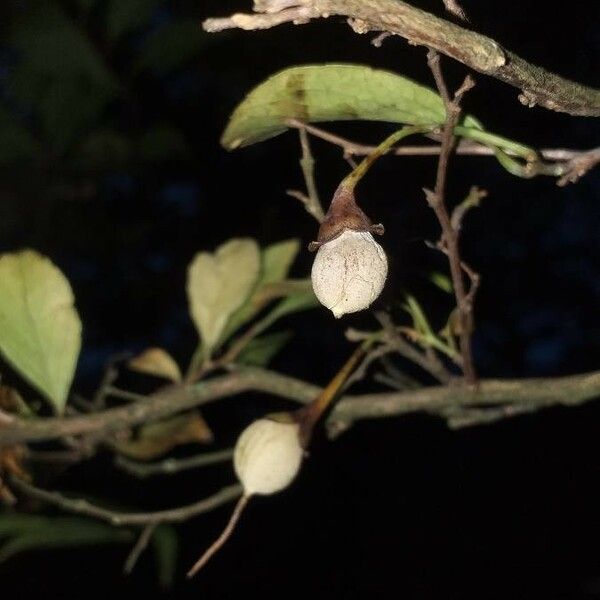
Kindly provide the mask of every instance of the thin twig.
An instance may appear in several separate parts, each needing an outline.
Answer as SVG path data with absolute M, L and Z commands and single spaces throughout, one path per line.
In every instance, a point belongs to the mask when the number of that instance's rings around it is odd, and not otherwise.
M 600 164 L 600 148 L 581 153 L 579 156 L 575 156 L 568 160 L 565 166 L 565 174 L 558 180 L 557 184 L 560 186 L 564 186 L 570 183 L 574 183 L 577 181 L 584 175 L 599 164 Z
M 454 230 L 458 232 L 461 230 L 464 217 L 468 211 L 475 207 L 479 206 L 480 202 L 483 198 L 487 197 L 488 193 L 486 190 L 481 189 L 476 186 L 472 186 L 466 198 L 458 205 L 453 209 L 451 217 L 451 225 Z
M 124 573 L 128 575 L 132 572 L 140 556 L 147 547 L 158 524 L 157 521 L 146 525 L 143 529 L 136 543 L 128 556 L 124 565 Z
M 532 163 L 524 169 L 529 175 L 542 174 L 563 175 L 557 181 L 557 185 L 562 186 L 576 181 L 600 163 L 600 148 L 594 148 L 590 150 L 578 150 L 562 148 L 547 148 L 539 150 L 538 154 L 545 162 Z M 328 142 L 341 148 L 345 159 L 349 160 L 353 156 L 362 156 L 369 155 L 375 150 L 376 146 L 357 142 L 333 133 L 311 124 L 305 123 L 296 119 L 289 119 L 286 123 L 291 127 L 300 130 L 304 129 L 313 136 Z M 455 146 L 454 153 L 461 156 L 482 157 L 496 157 L 496 149 L 472 140 L 461 139 Z M 397 156 L 439 156 L 443 146 L 437 144 L 431 145 L 400 145 L 390 150 L 389 154 Z M 510 156 L 515 155 L 511 150 L 504 150 Z M 438 137 L 431 135 L 427 137 Z
M 69 498 L 58 492 L 45 490 L 15 477 L 10 477 L 11 486 L 22 494 L 73 513 L 86 515 L 109 523 L 115 526 L 142 525 L 164 523 L 179 523 L 201 514 L 208 512 L 239 497 L 242 492 L 242 486 L 238 484 L 231 485 L 223 488 L 215 494 L 195 503 L 171 509 L 151 512 L 119 512 L 97 506 L 83 499 L 75 499 Z
M 135 402 L 142 401 L 147 398 L 142 394 L 135 393 L 127 390 L 123 390 L 110 385 L 107 386 L 105 391 L 106 395 L 125 400 Z
M 369 350 L 366 354 L 361 362 L 352 374 L 348 378 L 342 388 L 342 392 L 348 389 L 355 383 L 362 380 L 366 376 L 369 366 L 375 361 L 388 354 L 395 352 L 395 349 L 386 345 L 379 345 Z
M 460 103 L 464 94 L 474 86 L 474 82 L 468 75 L 452 99 L 450 96 L 440 66 L 439 54 L 433 50 L 428 50 L 427 61 L 446 109 L 446 122 L 444 126 L 441 145 L 442 149 L 439 156 L 434 191 L 425 190 L 428 202 L 434 211 L 442 229 L 442 237 L 443 247 L 447 249 L 454 291 L 460 318 L 460 330 L 459 339 L 465 377 L 468 383 L 475 384 L 477 377 L 473 360 L 471 342 L 471 333 L 473 328 L 472 317 L 472 303 L 468 300 L 464 285 L 458 237 L 458 231 L 453 228 L 445 202 L 445 192 L 449 161 L 455 141 L 454 130 L 461 113 Z
M 104 374 L 92 401 L 89 406 L 90 410 L 98 410 L 104 407 L 108 389 L 115 382 L 119 373 L 112 360 L 107 366 L 104 372 Z
M 143 463 L 131 460 L 119 454 L 115 459 L 115 466 L 132 475 L 139 478 L 145 478 L 156 475 L 170 475 L 187 470 L 211 465 L 229 461 L 233 456 L 233 449 L 229 449 L 201 454 L 195 456 L 179 459 L 170 458 L 165 460 L 153 463 Z
M 380 362 L 385 372 L 385 374 L 389 379 L 394 381 L 396 385 L 390 386 L 396 389 L 403 389 L 401 390 L 417 389 L 423 386 L 419 381 L 398 368 L 391 360 L 389 356 L 385 356 L 381 358 Z
M 505 405 L 497 407 L 485 408 L 470 408 L 464 409 L 459 407 L 458 409 L 451 407 L 443 415 L 450 429 L 457 429 L 475 426 L 488 425 L 504 419 L 531 413 L 537 410 L 536 404 L 524 404 L 518 405 Z
M 389 314 L 382 311 L 377 311 L 375 316 L 382 326 L 386 333 L 388 343 L 394 347 L 397 352 L 419 366 L 432 375 L 439 381 L 443 383 L 449 383 L 452 379 L 452 375 L 438 358 L 435 354 L 429 354 L 425 352 L 421 352 L 408 343 L 398 332 Z
M 324 220 L 324 212 L 319 198 L 314 175 L 314 159 L 311 150 L 308 135 L 306 129 L 300 128 L 298 130 L 302 153 L 300 163 L 308 195 L 300 194 L 288 191 L 288 195 L 295 197 L 303 201 L 306 211 L 314 217 L 319 223 Z
M 186 577 L 191 578 L 199 571 L 203 568 L 210 559 L 228 540 L 235 528 L 251 496 L 243 495 L 238 501 L 230 518 L 225 528 L 219 536 L 196 562 L 188 572 Z

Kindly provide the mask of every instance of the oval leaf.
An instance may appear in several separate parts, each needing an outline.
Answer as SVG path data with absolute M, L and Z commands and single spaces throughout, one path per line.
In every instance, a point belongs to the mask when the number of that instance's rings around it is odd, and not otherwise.
M 62 413 L 73 377 L 81 344 L 81 323 L 74 305 L 74 297 L 69 283 L 62 273 L 50 260 L 30 249 L 17 253 L 0 256 L 0 352 L 15 369 L 49 400 L 57 413 Z
M 202 340 L 205 355 L 209 355 L 217 343 L 231 315 L 242 306 L 250 294 L 258 278 L 260 269 L 260 251 L 255 241 L 251 239 L 234 239 L 220 246 L 214 254 L 203 252 L 196 255 L 188 269 L 187 292 L 191 315 Z
M 445 120 L 445 111 L 441 97 L 435 91 L 398 74 L 361 65 L 345 64 L 323 64 L 289 68 L 274 75 L 253 89 L 234 111 L 221 140 L 222 145 L 229 150 L 265 140 L 287 130 L 287 121 L 291 118 L 306 122 L 357 120 L 378 121 L 432 127 L 442 125 Z M 528 146 L 484 130 L 482 124 L 474 116 L 466 115 L 455 129 L 456 135 L 482 143 L 494 149 L 501 165 L 513 174 L 524 177 L 530 172 L 529 163 L 538 159 L 536 152 Z M 524 163 L 514 160 L 501 150 L 524 159 Z
M 300 243 L 298 239 L 290 239 L 272 244 L 262 249 L 261 256 L 261 267 L 259 276 L 250 298 L 230 317 L 219 343 L 226 341 L 234 332 L 253 318 L 270 302 L 275 299 L 295 292 L 294 282 L 285 280 L 300 249 Z
M 265 140 L 287 130 L 286 120 L 292 118 L 308 122 L 348 120 L 371 120 L 420 125 L 435 125 L 444 123 L 445 113 L 442 99 L 432 90 L 397 74 L 360 65 L 344 64 L 325 64 L 294 67 L 275 74 L 252 90 L 235 110 L 221 140 L 224 147 L 231 149 Z

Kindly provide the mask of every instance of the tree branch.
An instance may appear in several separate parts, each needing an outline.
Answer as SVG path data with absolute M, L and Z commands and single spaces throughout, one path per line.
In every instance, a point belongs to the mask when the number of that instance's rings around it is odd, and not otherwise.
M 31 442 L 55 439 L 70 435 L 105 434 L 131 426 L 165 417 L 204 404 L 249 391 L 259 392 L 302 403 L 310 403 L 322 391 L 319 387 L 295 378 L 266 370 L 249 368 L 232 372 L 192 386 L 174 386 L 148 397 L 142 402 L 104 410 L 98 413 L 71 417 L 57 417 L 34 420 L 17 419 L 13 423 L 0 427 L 0 446 L 23 442 Z M 442 416 L 449 407 L 459 407 L 488 409 L 503 406 L 534 405 L 539 409 L 554 405 L 577 405 L 600 396 L 600 371 L 567 377 L 512 380 L 480 380 L 476 389 L 458 384 L 428 387 L 403 391 L 343 396 L 331 413 L 330 420 L 351 423 L 363 419 L 391 417 L 421 411 Z
M 464 94 L 475 85 L 473 81 L 468 75 L 452 99 L 446 86 L 439 62 L 439 54 L 430 49 L 427 59 L 446 110 L 446 121 L 444 125 L 434 191 L 425 190 L 428 202 L 435 213 L 442 231 L 441 242 L 448 257 L 460 323 L 459 339 L 462 358 L 462 366 L 466 379 L 470 384 L 474 384 L 477 378 L 471 349 L 471 335 L 473 328 L 472 308 L 474 295 L 478 286 L 472 285 L 473 294 L 466 292 L 463 277 L 463 264 L 460 254 L 458 229 L 454 228 L 445 203 L 445 192 L 448 167 L 455 140 L 454 129 L 458 122 L 461 112 L 460 102 Z
M 167 523 L 179 523 L 198 515 L 213 510 L 221 505 L 232 501 L 240 496 L 243 490 L 241 484 L 236 484 L 225 487 L 211 496 L 195 503 L 171 509 L 151 512 L 122 512 L 114 511 L 92 504 L 86 500 L 69 498 L 58 492 L 44 490 L 15 477 L 11 477 L 11 487 L 24 495 L 57 507 L 69 512 L 89 516 L 104 521 L 115 526 L 144 525 Z
M 123 570 L 125 574 L 131 574 L 140 556 L 147 547 L 158 524 L 157 522 L 149 522 L 143 529 L 137 541 L 133 547 L 125 562 Z
M 203 24 L 205 31 L 214 32 L 232 28 L 249 30 L 264 29 L 284 23 L 304 24 L 314 19 L 337 15 L 349 17 L 349 23 L 357 33 L 362 33 L 386 31 L 406 38 L 411 44 L 422 45 L 436 50 L 483 74 L 491 76 L 520 89 L 519 100 L 526 106 L 539 105 L 552 110 L 580 116 L 600 116 L 600 90 L 581 85 L 529 63 L 515 54 L 503 48 L 492 39 L 437 17 L 399 0 L 255 0 L 254 5 L 255 14 L 236 14 L 228 18 L 208 19 Z
M 119 454 L 115 459 L 115 466 L 131 475 L 140 478 L 145 478 L 156 475 L 171 475 L 182 471 L 221 463 L 229 461 L 233 458 L 233 450 L 232 448 L 213 452 L 208 452 L 180 459 L 170 458 L 160 461 L 151 463 L 147 463 L 131 460 Z
M 539 155 L 547 162 L 539 161 L 530 163 L 529 170 L 524 170 L 523 176 L 532 177 L 536 175 L 543 174 L 558 176 L 557 185 L 562 186 L 576 181 L 600 163 L 600 148 L 595 148 L 588 150 L 579 150 L 560 148 L 546 148 L 538 151 Z M 296 119 L 289 119 L 286 125 L 298 129 L 304 129 L 313 136 L 328 142 L 341 148 L 346 159 L 352 156 L 358 156 L 369 155 L 375 150 L 376 146 L 360 143 Z M 432 145 L 400 145 L 393 148 L 389 151 L 389 155 L 402 156 L 439 156 L 443 147 L 439 144 Z M 454 149 L 455 154 L 465 156 L 479 156 L 496 157 L 496 149 L 474 141 L 461 139 Z M 511 151 L 505 151 L 511 156 Z

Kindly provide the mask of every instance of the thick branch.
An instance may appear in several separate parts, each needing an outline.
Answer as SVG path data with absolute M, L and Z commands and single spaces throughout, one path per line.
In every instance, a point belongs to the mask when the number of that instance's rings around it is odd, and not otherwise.
M 315 385 L 267 370 L 249 369 L 233 372 L 190 387 L 174 387 L 151 396 L 141 402 L 88 415 L 30 420 L 17 419 L 13 423 L 0 427 L 0 445 L 47 440 L 73 435 L 109 433 L 130 426 L 162 418 L 190 408 L 248 391 L 259 392 L 303 403 L 311 402 L 321 390 Z M 443 415 L 447 409 L 463 407 L 496 408 L 501 405 L 534 405 L 541 408 L 553 405 L 577 405 L 600 396 L 600 371 L 592 373 L 559 378 L 510 380 L 481 380 L 475 390 L 461 385 L 436 386 L 398 392 L 343 396 L 330 415 L 331 421 L 351 423 L 361 419 L 389 417 L 420 411 Z
M 237 14 L 229 18 L 209 19 L 203 23 L 206 31 L 219 31 L 230 28 L 239 28 L 250 30 L 269 28 L 286 22 L 305 23 L 313 19 L 339 15 L 349 17 L 349 23 L 356 32 L 383 31 L 399 35 L 407 39 L 410 43 L 426 46 L 455 59 L 479 72 L 496 78 L 522 90 L 518 100 L 529 107 L 538 104 L 549 109 L 574 115 L 589 116 L 600 116 L 600 90 L 584 86 L 556 75 L 530 63 L 502 47 L 492 39 L 449 22 L 399 0 L 255 0 L 255 11 L 260 14 L 245 15 Z

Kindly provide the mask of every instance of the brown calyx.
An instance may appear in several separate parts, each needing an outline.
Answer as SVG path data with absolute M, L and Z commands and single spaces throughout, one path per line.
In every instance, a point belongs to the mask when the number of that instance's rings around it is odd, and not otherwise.
M 357 206 L 354 195 L 353 188 L 349 186 L 343 181 L 335 192 L 329 208 L 319 229 L 317 240 L 310 243 L 308 248 L 311 252 L 316 250 L 322 245 L 334 239 L 340 235 L 346 230 L 363 231 L 383 235 L 384 229 L 383 224 L 372 224 L 370 220 L 362 210 Z

